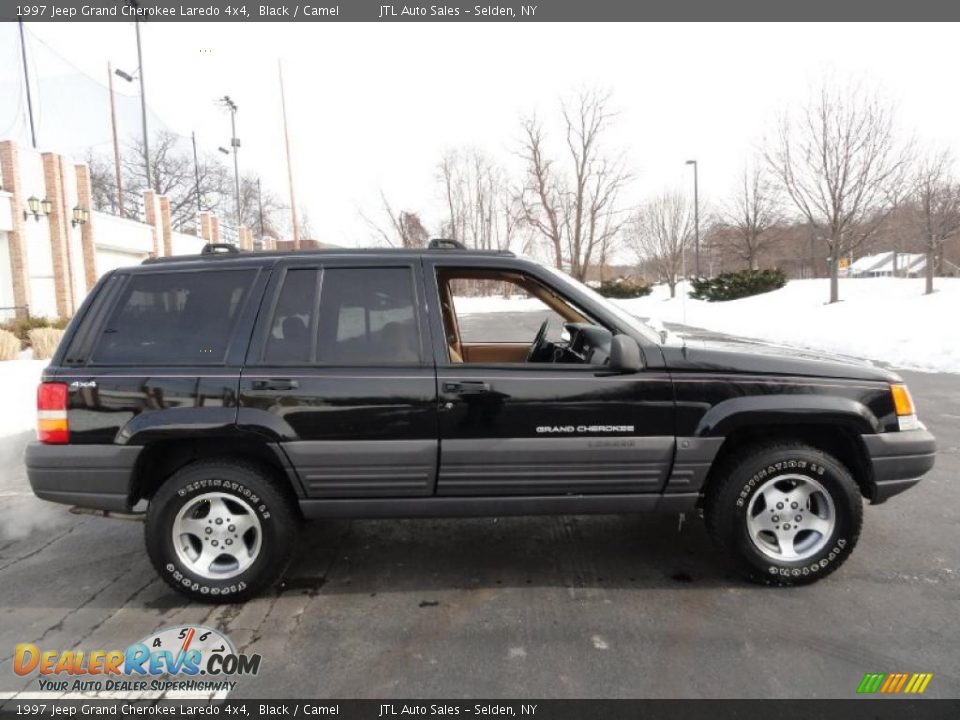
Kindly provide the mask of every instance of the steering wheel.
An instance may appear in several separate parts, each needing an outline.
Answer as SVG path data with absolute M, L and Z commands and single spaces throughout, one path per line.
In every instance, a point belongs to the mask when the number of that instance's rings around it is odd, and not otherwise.
M 540 327 L 527 355 L 526 362 L 536 362 L 536 358 L 541 354 L 544 349 L 546 344 L 545 340 L 550 319 L 548 318 L 543 321 Z

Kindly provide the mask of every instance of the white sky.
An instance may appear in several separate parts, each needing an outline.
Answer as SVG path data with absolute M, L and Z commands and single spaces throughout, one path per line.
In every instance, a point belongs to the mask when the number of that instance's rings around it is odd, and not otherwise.
M 195 129 L 202 147 L 212 150 L 229 139 L 229 119 L 213 101 L 227 93 L 237 102 L 241 171 L 259 171 L 267 186 L 287 198 L 276 60 L 283 59 L 299 206 L 306 207 L 318 239 L 344 245 L 368 244 L 371 235 L 359 212 L 377 215 L 381 187 L 396 208 L 418 211 L 434 233 L 442 216 L 434 171 L 444 149 L 457 146 L 479 146 L 514 166 L 520 115 L 536 110 L 543 118 L 555 118 L 559 97 L 586 85 L 609 88 L 620 114 L 612 145 L 626 148 L 637 179 L 628 198 L 632 204 L 663 188 L 691 187 L 690 157 L 699 160 L 702 199 L 709 202 L 725 195 L 780 109 L 807 98 L 810 88 L 828 73 L 872 83 L 899 106 L 902 127 L 922 141 L 960 149 L 960 94 L 955 91 L 957 28 L 950 24 L 672 24 L 530 24 L 434 23 L 412 24 L 147 23 L 142 26 L 148 104 L 165 123 L 186 136 Z M 130 71 L 136 67 L 134 31 L 131 23 L 27 24 L 29 30 L 79 68 L 102 81 L 107 60 Z M 0 28 L 4 59 L 13 47 L 16 25 Z M 9 59 L 0 66 L 0 81 L 8 82 L 21 68 Z

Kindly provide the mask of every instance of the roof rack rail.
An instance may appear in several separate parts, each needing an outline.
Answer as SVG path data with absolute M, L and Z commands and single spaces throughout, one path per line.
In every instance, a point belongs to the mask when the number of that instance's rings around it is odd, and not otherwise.
M 467 248 L 460 242 L 454 239 L 440 238 L 431 239 L 428 245 L 428 249 L 447 249 L 466 250 Z
M 235 245 L 228 243 L 207 243 L 201 250 L 200 255 L 208 255 L 225 253 L 232 254 L 239 254 L 240 250 Z

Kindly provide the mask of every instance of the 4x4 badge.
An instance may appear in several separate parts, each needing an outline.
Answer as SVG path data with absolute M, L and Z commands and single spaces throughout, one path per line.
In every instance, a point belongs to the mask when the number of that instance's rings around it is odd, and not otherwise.
M 93 388 L 97 387 L 97 382 L 92 380 L 90 381 L 75 381 L 70 383 L 69 387 L 78 389 L 83 388 Z

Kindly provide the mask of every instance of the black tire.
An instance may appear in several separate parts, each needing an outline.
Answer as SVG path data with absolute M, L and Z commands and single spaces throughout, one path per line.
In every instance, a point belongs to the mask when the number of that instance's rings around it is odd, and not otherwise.
M 146 547 L 153 566 L 164 581 L 176 590 L 194 600 L 206 602 L 241 602 L 260 593 L 275 583 L 286 569 L 292 556 L 301 521 L 294 501 L 275 482 L 269 472 L 254 464 L 235 460 L 204 460 L 189 464 L 168 478 L 150 501 L 146 515 L 145 534 Z M 193 571 L 182 559 L 174 546 L 173 529 L 177 516 L 184 507 L 211 491 L 240 499 L 255 514 L 260 533 L 257 553 L 251 552 L 252 564 L 239 574 L 227 578 L 206 577 Z
M 769 585 L 801 585 L 814 582 L 838 569 L 851 553 L 857 542 L 862 527 L 863 505 L 859 489 L 846 466 L 825 452 L 798 442 L 779 442 L 747 447 L 729 456 L 712 476 L 705 497 L 704 511 L 707 528 L 712 538 L 728 555 L 740 573 L 753 582 Z M 811 478 L 821 485 L 832 500 L 835 518 L 832 532 L 821 535 L 805 534 L 804 539 L 813 538 L 812 552 L 822 537 L 827 536 L 822 548 L 801 560 L 776 558 L 764 553 L 750 535 L 747 518 L 752 498 L 773 478 L 798 475 Z M 792 483 L 786 479 L 773 488 L 790 487 Z M 754 516 L 758 505 L 765 501 L 759 497 L 754 506 Z

